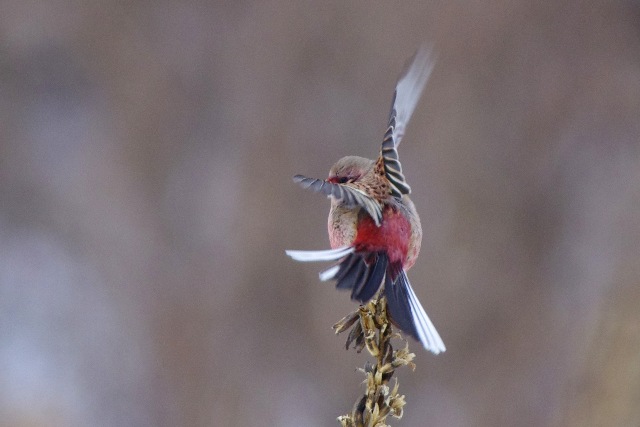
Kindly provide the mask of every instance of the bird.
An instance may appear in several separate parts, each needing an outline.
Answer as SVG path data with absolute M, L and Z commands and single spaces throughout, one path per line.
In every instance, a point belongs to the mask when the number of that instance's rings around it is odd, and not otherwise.
M 417 105 L 434 65 L 432 50 L 424 45 L 415 54 L 397 81 L 392 102 L 387 129 L 384 135 L 378 157 L 374 160 L 356 156 L 347 156 L 340 159 L 331 167 L 327 179 L 310 178 L 302 175 L 295 175 L 292 180 L 304 188 L 326 195 L 332 201 L 327 223 L 331 249 L 314 251 L 286 250 L 286 254 L 296 261 L 308 262 L 333 261 L 334 265 L 319 274 L 320 281 L 334 280 L 338 289 L 351 290 L 351 300 L 364 304 L 373 298 L 380 289 L 387 302 L 387 312 L 392 322 L 402 331 L 417 340 L 428 351 L 438 354 L 446 350 L 444 343 L 417 297 L 408 279 L 407 272 L 415 263 L 421 247 L 422 229 L 418 214 L 409 196 L 411 189 L 407 183 L 399 160 L 398 147 L 405 133 L 406 127 Z

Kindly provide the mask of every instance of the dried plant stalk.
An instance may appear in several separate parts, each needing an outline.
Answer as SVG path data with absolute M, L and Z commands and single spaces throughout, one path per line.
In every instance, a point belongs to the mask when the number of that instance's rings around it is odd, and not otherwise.
M 393 333 L 393 329 L 387 314 L 385 297 L 379 295 L 361 307 L 356 311 L 346 316 L 333 326 L 337 335 L 351 328 L 347 338 L 346 348 L 352 347 L 359 353 L 365 348 L 375 359 L 375 364 L 367 362 L 361 370 L 366 376 L 366 388 L 364 396 L 357 401 L 351 413 L 337 418 L 342 427 L 387 427 L 386 418 L 390 415 L 398 419 L 402 418 L 405 402 L 405 396 L 398 393 L 398 384 L 397 379 L 392 389 L 388 385 L 397 367 L 408 366 L 415 370 L 414 360 L 415 354 L 410 352 L 406 343 L 404 348 L 395 351 L 391 344 L 391 338 L 401 336 Z

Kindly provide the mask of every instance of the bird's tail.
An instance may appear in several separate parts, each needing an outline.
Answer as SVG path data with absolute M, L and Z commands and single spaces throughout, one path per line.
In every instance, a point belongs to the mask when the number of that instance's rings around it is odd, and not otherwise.
M 401 271 L 394 282 L 388 274 L 385 278 L 385 294 L 387 301 L 388 311 L 393 321 L 401 330 L 410 335 L 417 340 L 428 350 L 435 354 L 438 354 L 447 350 L 435 327 L 429 318 L 414 292 L 411 286 L 405 271 Z
M 304 262 L 321 261 L 340 261 L 336 264 L 320 273 L 321 281 L 336 280 L 336 288 L 351 290 L 351 299 L 363 303 L 371 299 L 384 283 L 389 316 L 394 323 L 404 332 L 410 335 L 417 340 L 428 350 L 436 354 L 445 351 L 445 346 L 437 331 L 416 296 L 404 271 L 392 274 L 387 255 L 383 252 L 375 253 L 356 252 L 354 247 L 343 247 L 338 249 L 315 251 L 299 251 L 287 250 L 286 254 L 295 260 Z M 396 276 L 394 281 L 391 276 Z

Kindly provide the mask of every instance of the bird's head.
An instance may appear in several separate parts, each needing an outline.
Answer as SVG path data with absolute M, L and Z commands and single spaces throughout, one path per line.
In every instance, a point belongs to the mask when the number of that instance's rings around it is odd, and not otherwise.
M 373 168 L 374 162 L 368 159 L 356 156 L 346 156 L 337 161 L 330 169 L 327 181 L 336 184 L 341 184 L 355 182 Z
M 333 165 L 326 180 L 310 178 L 302 175 L 294 175 L 293 180 L 304 188 L 317 192 L 323 193 L 331 199 L 332 208 L 339 206 L 344 206 L 348 208 L 364 208 L 375 221 L 378 226 L 382 218 L 382 207 L 375 199 L 368 195 L 365 188 L 367 184 L 371 184 L 371 179 L 375 165 L 374 161 L 365 158 L 354 156 L 348 156 L 341 159 Z

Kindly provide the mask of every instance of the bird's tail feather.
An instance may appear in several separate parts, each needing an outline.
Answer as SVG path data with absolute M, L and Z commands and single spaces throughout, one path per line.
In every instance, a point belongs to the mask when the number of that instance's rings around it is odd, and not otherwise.
M 409 334 L 423 345 L 428 350 L 436 354 L 447 350 L 435 327 L 427 315 L 424 309 L 417 298 L 411 286 L 406 274 L 403 270 L 393 283 L 388 274 L 385 280 L 385 295 L 387 299 L 388 310 L 390 316 L 400 329 Z
M 415 338 L 428 350 L 436 354 L 445 351 L 445 346 L 437 331 L 416 296 L 410 284 L 405 271 L 393 272 L 387 256 L 384 252 L 374 253 L 355 252 L 355 247 L 342 247 L 338 249 L 314 251 L 301 251 L 287 250 L 286 254 L 295 260 L 304 262 L 321 261 L 338 261 L 338 263 L 320 273 L 321 281 L 335 280 L 337 289 L 351 290 L 351 299 L 363 303 L 369 301 L 380 288 L 384 284 L 389 316 L 399 329 Z

